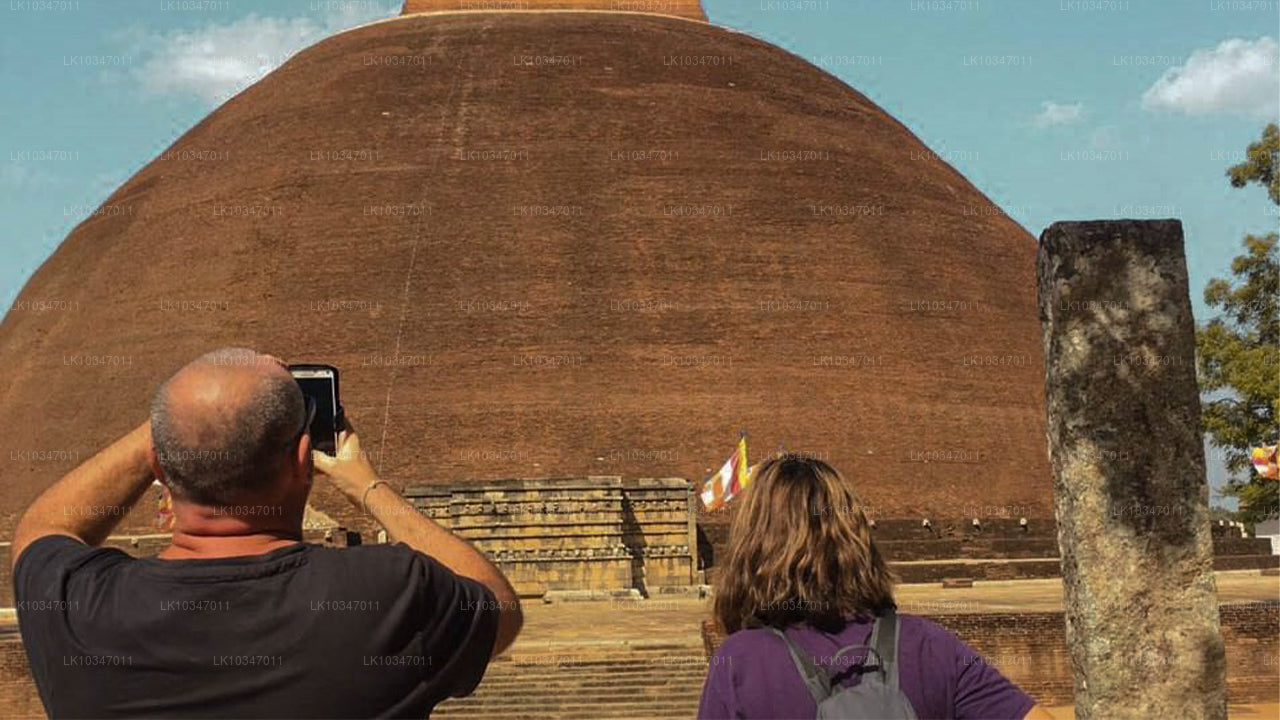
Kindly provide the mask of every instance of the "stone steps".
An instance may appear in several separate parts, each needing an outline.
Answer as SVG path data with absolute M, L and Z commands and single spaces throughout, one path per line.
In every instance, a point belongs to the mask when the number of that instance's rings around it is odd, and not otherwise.
M 546 687 L 536 684 L 509 687 L 502 693 L 488 691 L 460 701 L 470 706 L 494 709 L 511 705 L 514 701 L 526 703 L 562 705 L 568 703 L 619 704 L 647 702 L 686 702 L 700 696 L 703 678 L 698 678 L 692 684 L 677 689 L 657 687 L 646 689 L 635 688 L 627 684 L 619 684 L 614 687 L 586 692 L 575 692 L 565 687 Z
M 571 668 L 557 673 L 521 673 L 517 671 L 506 674 L 486 674 L 484 682 L 486 686 L 510 686 L 521 685 L 566 686 L 571 684 L 575 687 L 585 688 L 596 687 L 612 687 L 621 682 L 626 682 L 628 687 L 652 687 L 672 685 L 692 679 L 699 680 L 705 675 L 705 668 L 695 672 L 668 673 L 664 671 L 651 670 L 646 672 L 613 673 L 603 670 L 593 671 L 589 669 Z
M 1056 529 L 1052 519 L 1028 515 L 1028 524 L 1023 527 L 1016 516 L 1029 512 L 1031 508 L 998 508 L 1009 512 L 1010 517 L 980 517 L 981 528 L 972 527 L 972 518 L 931 518 L 931 526 L 925 527 L 921 519 L 895 518 L 878 519 L 872 534 L 890 564 L 906 583 L 936 583 L 947 577 L 970 577 L 976 580 L 1041 579 L 1060 577 Z M 1242 537 L 1238 528 L 1215 524 L 1211 526 L 1216 570 L 1242 570 L 1280 567 L 1280 556 L 1271 556 L 1267 539 Z M 714 583 L 718 570 L 714 559 L 722 557 L 727 548 L 729 512 L 699 515 L 699 531 L 702 537 L 700 551 L 711 565 L 706 572 L 707 582 Z M 1004 562 L 1019 562 L 1015 566 Z
M 489 665 L 490 672 L 503 672 L 509 669 L 518 670 L 523 674 L 541 671 L 553 672 L 560 668 L 572 668 L 578 670 L 606 669 L 613 672 L 641 671 L 659 667 L 674 672 L 682 667 L 701 666 L 702 648 L 691 647 L 678 653 L 628 656 L 616 653 L 578 653 L 574 651 L 559 651 L 539 656 L 528 656 L 508 661 L 501 658 Z
M 677 688 L 665 687 L 636 688 L 628 684 L 618 684 L 611 688 L 579 692 L 568 692 L 565 687 L 546 687 L 535 683 L 504 688 L 511 691 L 502 693 L 487 691 L 466 699 L 467 704 L 478 707 L 493 707 L 510 705 L 513 700 L 528 702 L 543 702 L 557 704 L 586 702 L 612 704 L 631 702 L 670 701 L 683 701 L 700 696 L 703 678 L 699 676 L 691 684 Z
M 1057 538 L 1046 536 L 1015 538 L 986 538 L 978 536 L 961 539 L 903 540 L 876 541 L 889 562 L 902 561 L 942 561 L 968 558 L 991 559 L 1017 559 L 1056 558 L 1058 554 Z
M 536 695 L 510 699 L 501 704 L 489 705 L 471 705 L 469 699 L 451 699 L 439 704 L 432 713 L 432 718 L 489 718 L 505 720 L 509 718 L 527 718 L 531 720 L 616 720 L 622 718 L 691 718 L 697 714 L 700 693 L 689 697 L 672 700 L 643 699 L 609 703 L 594 699 L 555 701 L 543 699 Z
M 490 665 L 489 671 L 495 673 L 517 672 L 523 676 L 542 674 L 554 674 L 563 670 L 571 670 L 576 673 L 596 671 L 605 671 L 616 675 L 631 672 L 641 673 L 659 668 L 668 673 L 675 673 L 687 670 L 692 672 L 701 668 L 706 662 L 687 660 L 682 656 L 680 662 L 667 662 L 660 658 L 627 660 L 605 658 L 556 662 L 503 663 L 495 662 Z M 688 657 L 702 657 L 692 655 Z
M 482 683 L 471 697 L 450 699 L 437 707 L 432 718 L 542 720 L 617 720 L 623 718 L 687 718 L 695 716 L 707 667 L 701 645 L 654 644 L 631 646 L 617 644 L 547 645 L 544 649 L 534 645 L 521 647 L 491 664 Z
M 972 534 L 962 538 L 877 540 L 877 544 L 889 562 L 935 561 L 940 562 L 964 559 L 1001 560 L 1028 559 L 1055 559 L 1060 555 L 1057 540 L 1054 536 L 1027 536 L 1019 538 L 987 537 L 982 534 Z M 1264 538 L 1249 538 L 1214 536 L 1213 543 L 1215 557 L 1254 555 L 1266 555 L 1270 553 L 1269 541 Z
M 619 675 L 629 673 L 641 673 L 660 668 L 666 673 L 672 674 L 686 671 L 695 672 L 701 669 L 705 664 L 700 654 L 696 656 L 690 654 L 689 659 L 682 658 L 677 662 L 665 662 L 659 658 L 648 660 L 627 660 L 613 659 L 581 660 L 558 662 L 522 663 L 506 664 L 497 661 L 489 666 L 489 672 L 499 675 L 506 673 L 518 673 L 522 676 L 544 674 L 551 675 L 569 670 L 575 673 L 585 673 L 599 671 Z
M 545 709 L 539 708 L 527 708 L 515 706 L 504 709 L 500 715 L 492 715 L 485 712 L 474 713 L 459 711 L 443 711 L 447 703 L 438 706 L 432 717 L 453 718 L 473 718 L 487 720 L 567 720 L 616 720 L 666 718 L 686 720 L 697 715 L 697 703 L 690 709 L 683 706 L 659 709 L 649 704 L 641 704 L 612 708 L 609 715 L 602 716 L 595 705 L 569 706 Z
M 602 676 L 578 680 L 574 679 L 552 680 L 533 678 L 522 679 L 517 682 L 485 682 L 483 687 L 497 691 L 515 691 L 520 688 L 538 695 L 555 691 L 564 693 L 564 697 L 579 697 L 585 694 L 602 693 L 607 694 L 620 693 L 624 691 L 639 694 L 677 694 L 689 688 L 700 688 L 706 673 L 686 677 L 662 679 L 655 676 L 651 678 L 609 678 Z
M 524 673 L 516 671 L 507 674 L 501 673 L 486 673 L 484 681 L 486 685 L 503 686 L 530 684 L 563 686 L 567 684 L 583 688 L 600 686 L 609 687 L 611 683 L 626 683 L 630 686 L 639 687 L 649 687 L 666 685 L 691 679 L 700 680 L 705 674 L 705 668 L 695 672 L 666 673 L 665 669 L 661 670 L 622 672 L 612 672 L 598 668 L 570 668 L 553 673 L 539 672 Z
M 1051 578 L 1060 576 L 1060 562 L 1057 557 L 1049 558 L 987 560 L 964 560 L 889 562 L 890 568 L 898 574 L 903 583 L 935 583 L 949 577 L 967 577 L 979 580 L 1003 580 Z
M 1248 555 L 1265 555 L 1270 554 L 1270 541 L 1266 538 L 1249 538 L 1213 536 L 1213 547 L 1215 556 Z
M 899 575 L 903 583 L 934 583 L 950 577 L 966 577 L 978 580 L 1005 580 L 1059 578 L 1061 570 L 1059 557 L 1045 558 L 966 559 L 907 561 L 891 561 L 888 566 Z M 1280 556 L 1265 554 L 1226 554 L 1214 556 L 1214 567 L 1216 571 L 1252 570 L 1280 567 Z
M 1251 554 L 1247 555 L 1219 555 L 1214 557 L 1214 569 L 1218 571 L 1239 570 L 1249 570 L 1280 567 L 1280 556 L 1267 554 Z

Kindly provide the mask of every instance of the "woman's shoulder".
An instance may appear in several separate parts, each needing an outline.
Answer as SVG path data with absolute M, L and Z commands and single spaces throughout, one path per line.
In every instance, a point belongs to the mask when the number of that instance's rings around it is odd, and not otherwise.
M 724 639 L 715 655 L 718 662 L 731 665 L 735 663 L 771 662 L 776 657 L 784 657 L 788 655 L 787 644 L 778 636 L 776 631 L 769 627 L 741 628 Z M 799 647 L 812 650 L 817 641 L 817 631 L 805 625 L 798 625 L 787 628 L 786 635 Z
M 736 631 L 724 639 L 717 651 L 717 656 L 737 656 L 753 654 L 775 648 L 780 649 L 784 647 L 772 629 L 768 628 L 745 628 Z
M 940 648 L 955 648 L 960 645 L 960 640 L 948 629 L 924 616 L 897 612 L 900 623 L 900 642 L 919 643 Z M 743 628 L 727 636 L 719 647 L 717 655 L 743 655 L 775 651 L 784 653 L 785 647 L 772 628 Z M 799 625 L 788 629 L 788 636 L 803 645 L 808 636 L 825 635 L 835 641 L 869 633 L 870 620 L 849 622 L 844 629 L 835 634 L 825 633 L 807 625 Z
M 899 613 L 901 620 L 900 645 L 910 645 L 919 648 L 921 653 L 926 653 L 936 661 L 945 659 L 953 661 L 963 660 L 972 650 L 952 631 L 940 624 L 924 616 Z
M 742 628 L 728 636 L 720 646 L 718 655 L 733 656 L 746 656 L 764 654 L 787 654 L 787 645 L 777 636 L 777 631 L 769 627 Z M 848 622 L 842 629 L 833 632 L 821 630 L 808 624 L 801 623 L 786 627 L 786 635 L 794 643 L 803 648 L 813 649 L 825 644 L 845 644 L 857 635 L 859 626 L 863 629 L 862 634 L 869 632 L 869 622 Z
M 929 636 L 953 636 L 951 632 L 941 625 L 924 616 L 900 612 L 896 614 L 901 620 L 901 626 L 904 632 L 910 631 L 914 634 Z

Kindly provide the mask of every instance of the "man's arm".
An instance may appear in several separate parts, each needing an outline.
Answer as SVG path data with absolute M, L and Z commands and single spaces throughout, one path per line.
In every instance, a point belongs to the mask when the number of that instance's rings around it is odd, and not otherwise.
M 11 567 L 15 566 L 23 550 L 33 541 L 43 536 L 56 534 L 74 537 L 90 545 L 99 545 L 142 496 L 155 478 L 148 458 L 151 445 L 150 424 L 148 420 L 82 464 L 42 493 L 28 508 L 15 528 L 11 548 Z
M 458 575 L 479 582 L 493 592 L 499 607 L 499 621 L 491 657 L 496 657 L 513 643 L 522 628 L 523 616 L 519 599 L 506 577 L 480 552 L 464 539 L 460 538 L 422 514 L 388 485 L 380 484 L 365 495 L 370 484 L 379 478 L 360 449 L 359 439 L 354 432 L 343 431 L 339 436 L 337 457 L 313 451 L 316 469 L 327 475 L 355 506 L 360 507 L 363 499 L 369 511 L 385 528 L 390 538 L 432 557 Z
M 388 485 L 380 484 L 368 493 L 367 506 L 370 512 L 386 529 L 390 540 L 404 543 L 420 552 L 427 553 L 458 575 L 477 581 L 493 592 L 500 611 L 498 627 L 491 657 L 496 657 L 513 643 L 522 627 L 523 621 L 522 608 L 518 597 L 508 580 L 486 557 L 467 541 L 453 534 L 420 512 Z

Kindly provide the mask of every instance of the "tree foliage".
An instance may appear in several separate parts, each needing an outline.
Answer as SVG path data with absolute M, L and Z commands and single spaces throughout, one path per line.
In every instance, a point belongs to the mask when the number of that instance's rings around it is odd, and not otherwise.
M 1231 265 L 1232 279 L 1214 278 L 1209 281 L 1204 292 L 1205 304 L 1221 313 L 1197 329 L 1197 368 L 1201 391 L 1208 396 L 1202 401 L 1204 426 L 1212 444 L 1225 452 L 1227 469 L 1233 474 L 1225 491 L 1240 501 L 1245 522 L 1256 522 L 1276 513 L 1280 506 L 1279 482 L 1259 479 L 1250 466 L 1250 451 L 1253 447 L 1276 444 L 1280 439 L 1280 279 L 1280 260 L 1277 255 L 1277 233 L 1260 236 L 1249 234 L 1243 241 L 1244 253 L 1234 258 Z M 1274 123 L 1265 128 L 1261 141 L 1249 145 L 1246 162 L 1231 167 L 1227 173 L 1234 188 L 1256 183 L 1267 188 L 1270 199 L 1280 206 L 1277 165 L 1280 160 L 1280 129 Z
M 1233 187 L 1240 188 L 1251 182 L 1255 182 L 1267 188 L 1270 199 L 1280 206 L 1280 169 L 1277 164 L 1280 153 L 1280 127 L 1273 123 L 1267 125 L 1260 140 L 1248 146 L 1245 161 L 1228 169 L 1227 174 Z

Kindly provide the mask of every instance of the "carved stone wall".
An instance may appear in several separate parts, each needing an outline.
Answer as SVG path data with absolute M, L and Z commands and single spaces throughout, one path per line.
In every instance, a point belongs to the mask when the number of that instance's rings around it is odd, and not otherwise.
M 696 535 L 690 484 L 682 478 L 624 478 L 608 476 L 560 479 L 515 479 L 452 487 L 420 486 L 406 488 L 405 495 L 420 511 L 475 544 L 501 568 L 522 596 L 540 595 L 552 590 L 618 590 L 637 589 L 646 594 L 662 586 L 688 586 L 696 581 Z

